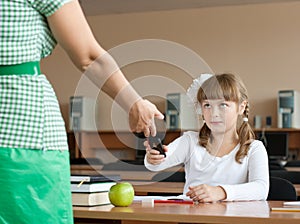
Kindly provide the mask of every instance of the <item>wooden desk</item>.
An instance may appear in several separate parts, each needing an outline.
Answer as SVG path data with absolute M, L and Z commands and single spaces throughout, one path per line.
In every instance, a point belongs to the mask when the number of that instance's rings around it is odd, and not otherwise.
M 152 177 L 156 174 L 156 172 L 146 171 L 126 171 L 108 170 L 104 171 L 100 169 L 93 170 L 91 166 L 87 166 L 86 165 L 87 169 L 83 169 L 81 164 L 79 168 L 75 165 L 71 170 L 72 173 L 89 175 L 90 174 L 97 174 L 110 175 L 119 174 L 122 180 L 131 182 L 134 186 L 136 191 L 139 195 L 145 195 L 149 192 L 154 193 L 162 193 L 167 192 L 179 194 L 183 192 L 182 191 L 184 184 L 183 182 L 151 182 Z M 300 196 L 300 184 L 294 184 L 298 195 Z M 168 171 L 174 171 L 183 170 L 178 168 L 171 169 Z
M 284 168 L 288 171 L 291 171 L 300 172 L 300 167 L 286 167 Z
M 167 193 L 182 194 L 184 185 L 184 182 L 154 182 L 136 181 L 128 181 L 133 184 L 136 194 L 137 195 L 147 195 L 147 193 L 157 193 L 159 196 L 159 193 Z M 300 196 L 300 184 L 294 184 L 297 194 L 298 195 Z
M 278 207 L 282 207 L 282 202 L 274 201 L 270 202 L 264 201 L 252 201 L 250 202 L 233 202 L 211 203 L 205 203 L 197 205 L 175 204 L 156 204 L 153 206 L 143 207 L 141 203 L 134 203 L 128 207 L 115 207 L 111 205 L 92 207 L 73 207 L 75 223 L 100 223 L 101 220 L 106 220 L 106 223 L 120 223 L 124 224 L 133 223 L 137 224 L 146 223 L 212 223 L 225 223 L 238 224 L 245 223 L 266 224 L 264 223 L 273 224 L 285 223 L 294 224 L 300 224 L 300 212 L 270 212 L 270 206 Z
M 162 193 L 167 193 L 175 195 L 182 194 L 184 185 L 184 182 L 153 182 L 133 181 L 128 181 L 133 185 L 135 192 L 136 195 L 148 195 L 148 193 L 157 193 L 158 195 Z

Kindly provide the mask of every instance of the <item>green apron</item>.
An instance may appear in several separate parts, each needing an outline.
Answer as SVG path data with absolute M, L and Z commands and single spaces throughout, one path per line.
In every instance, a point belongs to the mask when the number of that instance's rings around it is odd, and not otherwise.
M 45 150 L 36 150 L 22 149 L 0 148 L 0 224 L 48 224 L 73 223 L 71 199 L 70 182 L 69 151 Z

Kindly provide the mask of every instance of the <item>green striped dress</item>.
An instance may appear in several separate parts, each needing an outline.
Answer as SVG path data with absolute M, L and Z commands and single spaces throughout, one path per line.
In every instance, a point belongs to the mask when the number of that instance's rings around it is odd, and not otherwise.
M 0 76 L 0 184 L 1 188 L 0 205 L 0 224 L 38 224 L 45 223 L 50 224 L 73 223 L 70 184 L 70 178 L 69 155 L 65 127 L 55 93 L 51 85 L 43 74 L 37 74 L 33 75 L 25 73 L 21 75 L 8 74 Z M 0 65 L 13 65 L 28 62 L 39 61 L 51 53 L 56 43 L 47 23 L 47 17 L 51 15 L 70 0 L 1 0 L 0 5 Z

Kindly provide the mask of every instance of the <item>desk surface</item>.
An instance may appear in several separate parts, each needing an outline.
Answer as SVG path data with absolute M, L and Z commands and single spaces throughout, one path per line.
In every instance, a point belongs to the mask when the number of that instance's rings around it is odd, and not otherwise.
M 269 207 L 281 207 L 283 202 L 275 201 L 251 201 L 249 202 L 231 202 L 209 203 L 202 203 L 198 205 L 176 204 L 157 204 L 147 207 L 138 202 L 133 203 L 130 207 L 115 207 L 111 205 L 91 207 L 73 207 L 74 215 L 75 218 L 101 219 L 116 220 L 134 220 L 140 222 L 152 222 L 157 223 L 161 222 L 186 223 L 230 223 L 234 224 L 247 223 L 263 224 L 267 223 L 272 224 L 287 223 L 291 224 L 296 223 L 300 224 L 300 212 L 271 212 Z

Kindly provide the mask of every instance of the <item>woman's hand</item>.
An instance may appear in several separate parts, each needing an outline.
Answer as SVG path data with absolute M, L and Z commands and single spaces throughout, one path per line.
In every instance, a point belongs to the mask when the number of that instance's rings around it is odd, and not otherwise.
M 134 103 L 129 112 L 129 123 L 131 131 L 136 132 L 144 132 L 145 137 L 149 137 L 150 135 L 155 136 L 156 134 L 156 128 L 154 118 L 160 119 L 164 118 L 163 114 L 157 109 L 155 105 L 148 101 L 148 100 L 141 99 Z
M 190 185 L 189 190 L 186 194 L 186 196 L 190 197 L 193 201 L 198 202 L 215 202 L 226 199 L 226 194 L 223 188 L 219 186 L 212 186 L 204 184 L 200 184 L 202 185 L 195 186 L 191 186 Z
M 160 154 L 160 152 L 154 149 L 152 149 L 148 141 L 146 141 L 145 140 L 144 145 L 146 148 L 146 156 L 147 162 L 153 165 L 157 165 L 163 162 L 165 159 L 164 155 Z M 165 152 L 167 152 L 167 147 L 163 145 L 164 146 L 162 146 Z

